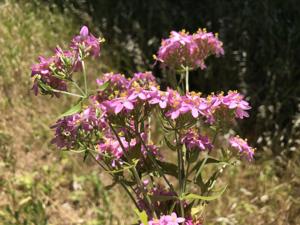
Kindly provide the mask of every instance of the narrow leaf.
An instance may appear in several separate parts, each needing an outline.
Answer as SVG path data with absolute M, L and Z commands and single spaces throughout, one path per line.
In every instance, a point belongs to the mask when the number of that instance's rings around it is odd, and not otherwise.
M 152 195 L 154 196 L 150 196 L 151 200 L 154 201 L 158 201 L 162 202 L 172 200 L 176 200 L 179 198 L 175 196 L 158 195 Z
M 178 169 L 177 165 L 167 162 L 157 161 L 158 163 L 161 167 L 165 173 L 166 174 L 173 176 L 177 178 L 178 174 Z
M 218 198 L 223 194 L 227 187 L 226 185 L 224 188 L 215 195 L 207 196 L 203 196 L 191 193 L 183 196 L 182 195 L 181 200 L 199 200 L 210 201 L 214 200 Z
M 176 151 L 176 149 L 177 151 L 176 146 L 172 145 L 169 140 L 165 137 L 164 138 L 164 139 L 166 143 L 166 144 L 171 150 Z
M 72 115 L 81 111 L 82 109 L 82 101 L 80 101 L 75 105 L 73 106 L 64 113 L 59 116 L 59 118 L 61 118 L 67 116 Z
M 140 212 L 139 210 L 135 208 L 134 210 L 137 215 L 142 223 L 144 224 L 142 225 L 149 225 L 148 222 L 148 217 L 145 211 Z
M 197 170 L 196 174 L 200 174 L 205 164 L 228 164 L 227 162 L 223 161 L 221 161 L 217 159 L 210 157 L 209 156 L 205 162 L 205 159 L 202 160 L 196 163 L 194 167 L 189 171 L 189 174 L 193 173 L 192 172 Z
M 109 86 L 110 82 L 108 81 L 104 83 L 96 89 L 99 91 L 103 91 Z

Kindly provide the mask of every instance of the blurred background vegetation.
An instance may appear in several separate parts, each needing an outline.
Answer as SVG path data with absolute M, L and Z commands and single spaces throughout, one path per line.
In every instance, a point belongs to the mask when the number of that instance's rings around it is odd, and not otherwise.
M 59 152 L 49 144 L 51 133 L 49 126 L 68 105 L 69 98 L 51 99 L 44 97 L 35 98 L 31 92 L 30 67 L 37 59 L 38 55 L 50 55 L 56 45 L 66 46 L 71 38 L 83 24 L 88 25 L 95 34 L 103 36 L 106 40 L 102 48 L 102 56 L 99 62 L 90 62 L 90 82 L 103 73 L 109 71 L 131 73 L 138 70 L 153 70 L 162 84 L 166 85 L 157 66 L 153 66 L 152 55 L 156 53 L 162 38 L 166 38 L 171 30 L 185 29 L 193 33 L 200 27 L 206 27 L 208 31 L 218 32 L 220 39 L 224 42 L 225 56 L 217 59 L 209 59 L 207 70 L 194 72 L 191 76 L 191 88 L 205 93 L 237 89 L 247 96 L 252 106 L 251 117 L 239 126 L 240 132 L 257 148 L 256 159 L 253 165 L 243 164 L 225 176 L 229 179 L 229 188 L 224 196 L 210 205 L 207 211 L 207 224 L 233 225 L 238 224 L 300 224 L 300 52 L 300 7 L 297 0 L 225 1 L 134 0 L 127 1 L 113 0 L 22 1 L 7 0 L 0 2 L 0 180 L 0 224 L 8 225 L 31 224 L 41 225 L 46 224 L 64 225 L 75 224 L 130 224 L 135 218 L 126 196 L 116 187 L 107 192 L 104 187 L 110 183 L 106 175 L 90 162 L 83 163 L 80 155 Z

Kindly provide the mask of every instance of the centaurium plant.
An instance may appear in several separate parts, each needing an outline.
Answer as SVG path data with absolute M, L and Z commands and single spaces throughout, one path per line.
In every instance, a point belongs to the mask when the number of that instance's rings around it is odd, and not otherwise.
M 97 90 L 89 91 L 86 76 L 85 60 L 90 57 L 97 58 L 100 54 L 100 46 L 103 40 L 92 35 L 85 25 L 71 43 L 69 49 L 63 50 L 58 47 L 51 58 L 39 57 L 39 63 L 32 66 L 33 92 L 58 97 L 64 94 L 78 98 L 77 103 L 66 112 L 61 117 L 52 127 L 56 133 L 52 141 L 59 149 L 84 153 L 84 159 L 91 158 L 105 171 L 111 176 L 113 182 L 122 186 L 135 205 L 142 225 L 173 225 L 177 224 L 194 225 L 203 224 L 203 209 L 208 202 L 221 196 L 227 187 L 215 188 L 216 182 L 225 168 L 233 166 L 240 155 L 249 161 L 253 160 L 254 150 L 241 137 L 228 135 L 235 121 L 249 116 L 247 111 L 251 108 L 242 95 L 235 91 L 204 96 L 199 93 L 189 91 L 188 78 L 190 70 L 205 69 L 205 58 L 211 55 L 224 55 L 222 43 L 216 36 L 203 30 L 191 35 L 185 32 L 171 32 L 170 38 L 163 41 L 156 58 L 165 71 L 184 72 L 185 89 L 179 86 L 162 90 L 151 72 L 139 72 L 127 77 L 122 74 L 107 73 L 96 80 Z M 84 89 L 76 82 L 79 73 L 83 73 Z M 78 93 L 68 92 L 70 84 L 77 89 Z M 154 133 L 160 133 L 159 137 L 153 138 Z M 214 171 L 207 169 L 210 164 Z

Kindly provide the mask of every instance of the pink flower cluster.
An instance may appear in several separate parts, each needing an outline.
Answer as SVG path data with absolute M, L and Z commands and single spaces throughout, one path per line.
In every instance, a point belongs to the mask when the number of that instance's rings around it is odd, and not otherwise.
M 188 93 L 184 95 L 180 95 L 177 91 L 170 89 L 166 91 L 160 91 L 153 75 L 149 72 L 143 73 L 136 73 L 130 80 L 119 74 L 105 74 L 103 78 L 96 81 L 100 86 L 109 81 L 109 85 L 103 90 L 99 90 L 95 96 L 91 96 L 92 102 L 91 106 L 80 113 L 65 117 L 59 120 L 53 127 L 55 130 L 55 137 L 52 142 L 56 144 L 59 148 L 75 148 L 80 140 L 86 141 L 100 132 L 104 135 L 97 137 L 94 143 L 99 152 L 99 160 L 102 154 L 113 158 L 112 164 L 115 164 L 116 160 L 121 162 L 124 155 L 124 150 L 129 151 L 139 144 L 140 146 L 141 154 L 147 157 L 147 151 L 151 151 L 155 155 L 160 155 L 157 146 L 147 143 L 147 136 L 144 131 L 139 131 L 142 137 L 136 137 L 134 124 L 139 123 L 133 119 L 151 112 L 153 109 L 158 108 L 165 117 L 170 120 L 176 120 L 187 115 L 189 119 L 203 119 L 212 124 L 215 120 L 215 113 L 218 111 L 230 111 L 234 112 L 236 118 L 243 118 L 248 116 L 247 110 L 251 107 L 238 92 L 230 92 L 226 95 L 221 94 L 209 96 L 205 98 L 195 93 Z M 188 149 L 210 150 L 212 146 L 209 138 L 196 133 L 195 131 L 189 131 L 182 136 L 181 143 L 186 145 Z M 120 135 L 120 139 L 123 145 L 123 148 L 109 127 L 110 120 L 116 118 L 123 120 L 130 124 L 128 129 L 124 128 L 116 130 Z M 146 147 L 140 143 L 140 138 L 146 143 Z
M 211 150 L 213 146 L 208 137 L 207 136 L 203 136 L 199 133 L 198 133 L 194 130 L 186 132 L 181 139 L 181 143 L 186 145 L 189 150 L 193 149 L 206 150 Z
M 157 214 L 162 214 L 168 212 L 169 208 L 169 206 L 176 202 L 179 204 L 178 200 L 174 199 L 167 200 L 161 201 L 159 199 L 155 199 L 155 197 L 166 196 L 174 197 L 178 195 L 177 194 L 169 189 L 166 188 L 160 185 L 155 186 L 148 189 L 147 184 L 148 186 L 149 182 L 147 179 L 144 183 L 144 188 L 149 194 L 149 195 L 153 197 L 152 200 L 152 204 L 154 207 Z M 147 204 L 145 200 L 142 191 L 136 188 L 135 193 L 137 197 L 137 204 L 138 202 L 139 209 L 143 210 L 147 213 L 150 218 L 151 216 L 151 211 Z
M 239 137 L 240 136 L 230 137 L 229 142 L 230 146 L 239 151 L 239 153 L 240 153 L 246 157 L 249 161 L 253 160 L 254 154 L 255 149 L 249 146 L 247 142 L 247 140 L 245 140 Z
M 178 217 L 176 213 L 174 212 L 169 215 L 161 215 L 159 219 L 153 219 L 149 221 L 148 222 L 149 225 L 181 225 L 179 224 L 186 225 L 202 225 L 201 223 L 197 222 L 195 222 L 191 219 L 186 219 L 182 217 Z M 143 223 L 140 225 L 144 225 Z
M 195 119 L 197 118 L 204 117 L 209 123 L 213 123 L 216 120 L 214 115 L 217 110 L 233 111 L 236 118 L 242 119 L 249 116 L 247 112 L 250 108 L 249 103 L 245 101 L 243 96 L 239 93 L 230 91 L 227 95 L 221 94 L 209 96 L 205 98 L 196 93 L 191 92 L 181 96 L 177 91 L 170 89 L 166 91 L 161 91 L 150 71 L 145 73 L 138 73 L 134 75 L 132 79 L 127 79 L 123 76 L 119 74 L 106 74 L 102 80 L 97 80 L 98 84 L 102 85 L 106 82 L 110 82 L 109 87 L 103 91 L 99 91 L 96 96 L 93 97 L 103 112 L 107 115 L 121 115 L 125 116 L 135 112 L 136 109 L 145 108 L 151 109 L 156 106 L 158 106 L 166 117 L 176 121 L 180 116 L 189 115 Z
M 191 35 L 184 31 L 178 32 L 172 31 L 169 38 L 161 41 L 162 43 L 157 54 L 157 60 L 161 62 L 163 67 L 168 67 L 172 69 L 180 69 L 181 66 L 189 67 L 191 69 L 195 69 L 200 67 L 202 69 L 206 68 L 205 64 L 205 60 L 208 56 L 213 55 L 219 56 L 224 54 L 224 50 L 222 46 L 222 42 L 218 40 L 218 38 L 211 33 L 207 33 L 205 29 L 199 29 L 197 32 Z
M 47 58 L 40 56 L 39 59 L 39 63 L 32 66 L 32 70 L 31 75 L 34 80 L 33 89 L 36 96 L 39 91 L 43 94 L 47 94 L 54 95 L 59 98 L 59 93 L 54 90 L 63 91 L 67 91 L 67 82 L 71 80 L 72 74 L 82 68 L 82 58 L 90 54 L 96 57 L 100 54 L 100 41 L 88 32 L 88 28 L 84 26 L 81 28 L 80 35 L 75 37 L 72 41 L 69 50 L 63 51 L 60 47 L 56 48 L 54 56 Z
M 148 222 L 149 225 L 178 225 L 182 224 L 185 220 L 184 218 L 180 217 L 179 218 L 175 212 L 174 212 L 170 215 L 163 215 L 158 219 L 154 219 Z M 140 224 L 143 225 L 145 224 Z
M 70 47 L 76 51 L 82 50 L 83 52 L 87 54 L 91 54 L 92 56 L 96 57 L 100 55 L 100 48 L 99 39 L 90 34 L 88 28 L 85 26 L 83 26 L 80 31 L 80 35 L 75 36 L 72 41 Z
M 63 149 L 74 149 L 80 147 L 79 143 L 82 145 L 89 144 L 93 144 L 97 149 L 99 153 L 98 159 L 110 159 L 111 164 L 114 168 L 117 164 L 123 164 L 124 150 L 129 152 L 135 150 L 137 146 L 140 146 L 140 155 L 146 158 L 149 151 L 155 156 L 160 157 L 158 147 L 148 143 L 147 136 L 145 133 L 141 133 L 139 137 L 134 137 L 134 134 L 128 134 L 126 128 L 121 128 L 116 130 L 120 138 L 121 144 L 118 140 L 108 125 L 109 122 L 104 113 L 101 116 L 93 104 L 91 106 L 80 113 L 76 113 L 72 115 L 61 118 L 52 127 L 55 131 L 55 136 L 52 141 L 52 143 L 57 145 L 58 148 Z M 146 146 L 140 144 L 140 139 L 141 137 Z M 127 140 L 129 136 L 131 140 Z M 134 129 L 133 125 L 130 126 Z
M 55 129 L 55 136 L 52 141 L 52 143 L 57 145 L 57 147 L 61 148 L 73 149 L 77 147 L 80 140 L 85 138 L 89 134 L 93 131 L 102 130 L 106 125 L 103 120 L 103 118 L 97 118 L 95 109 L 91 108 L 87 108 L 81 113 L 77 113 L 60 119 L 50 128 Z

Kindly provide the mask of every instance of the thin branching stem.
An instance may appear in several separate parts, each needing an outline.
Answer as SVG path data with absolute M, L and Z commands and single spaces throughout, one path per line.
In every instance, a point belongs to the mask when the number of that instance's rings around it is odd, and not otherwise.
M 109 173 L 112 178 L 118 181 L 118 182 L 123 188 L 126 192 L 137 208 L 139 208 L 139 207 L 135 199 L 132 194 L 129 190 L 124 182 L 120 180 L 116 177 L 113 174 Z M 90 154 L 95 162 L 102 168 L 107 172 L 109 172 L 109 170 L 102 165 L 91 152 Z
M 82 62 L 82 67 L 84 80 L 85 94 L 87 97 L 87 78 L 85 66 L 84 60 L 82 60 L 81 64 Z
M 59 93 L 72 96 L 81 98 L 85 98 L 86 97 L 78 94 L 68 92 L 55 89 L 52 89 L 53 92 Z
M 188 93 L 189 91 L 189 68 L 187 65 L 185 68 L 185 92 Z
M 181 146 L 179 140 L 179 136 L 178 131 L 179 130 L 175 129 L 175 136 L 177 152 L 178 170 L 179 189 L 179 196 L 181 197 L 184 193 L 183 187 L 184 187 L 184 167 L 184 163 Z M 181 216 L 184 217 L 184 210 L 183 201 L 179 199 L 180 207 Z
M 151 200 L 148 195 L 136 169 L 136 167 L 134 167 L 130 169 L 137 182 L 138 186 L 140 190 L 143 194 L 145 198 L 146 202 L 150 209 L 153 215 L 153 216 L 157 218 L 157 216 L 152 204 Z M 118 134 L 113 127 L 111 123 L 108 123 L 111 129 L 115 135 L 123 151 L 125 157 L 129 160 L 129 158 L 126 153 L 126 150 Z
M 137 135 L 141 142 L 143 146 L 146 150 L 151 161 L 153 163 L 157 170 L 160 176 L 162 176 L 164 180 L 171 190 L 173 192 L 175 192 L 175 190 L 173 186 L 169 181 L 165 175 L 160 167 L 160 166 L 157 162 L 151 151 L 149 151 L 149 150 L 143 139 L 140 134 L 141 133 L 136 132 Z M 129 129 L 130 129 L 134 132 L 135 132 L 130 126 Z
M 73 84 L 82 94 L 84 97 L 86 95 L 84 91 L 81 89 L 77 83 L 78 82 L 76 82 L 73 80 L 71 81 Z

